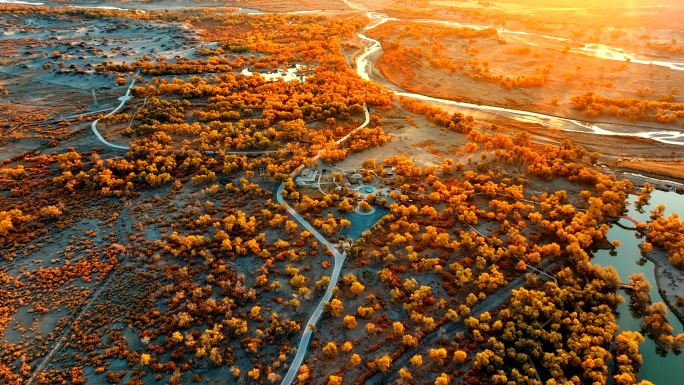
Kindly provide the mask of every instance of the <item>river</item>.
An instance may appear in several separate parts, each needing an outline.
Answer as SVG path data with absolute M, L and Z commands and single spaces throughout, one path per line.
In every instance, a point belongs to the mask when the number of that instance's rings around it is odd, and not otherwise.
M 618 240 L 620 245 L 612 256 L 610 250 L 601 250 L 595 253 L 592 262 L 604 266 L 612 266 L 617 270 L 622 282 L 628 282 L 630 275 L 642 273 L 651 285 L 650 295 L 653 302 L 659 302 L 663 300 L 658 291 L 655 276 L 654 265 L 651 261 L 642 259 L 638 246 L 642 241 L 636 231 L 627 229 L 613 224 L 607 236 L 608 240 Z M 645 335 L 645 341 L 640 344 L 640 351 L 643 357 L 643 363 L 638 378 L 647 380 L 657 384 L 675 384 L 682 383 L 681 373 L 677 369 L 684 366 L 684 355 L 677 355 L 672 353 L 664 354 L 649 337 Z M 649 218 L 649 211 L 659 204 L 665 204 L 667 208 L 665 216 L 675 212 L 684 213 L 684 199 L 675 192 L 665 192 L 656 190 L 651 193 L 650 205 L 644 207 L 644 213 L 640 213 L 631 205 L 628 215 L 646 223 Z M 641 331 L 641 319 L 633 316 L 629 310 L 629 297 L 625 292 L 620 291 L 626 301 L 618 307 L 618 317 L 617 322 L 622 330 Z M 682 323 L 668 310 L 667 318 L 677 334 L 684 332 Z M 632 223 L 622 219 L 620 223 L 628 227 L 633 227 Z M 630 196 L 630 201 L 636 201 L 636 196 Z
M 454 106 L 471 110 L 485 111 L 519 121 L 537 123 L 544 126 L 555 126 L 567 131 L 580 132 L 608 136 L 621 135 L 652 139 L 663 143 L 677 145 L 684 145 L 684 132 L 673 125 L 672 129 L 655 129 L 647 127 L 642 127 L 630 132 L 610 130 L 594 123 L 517 109 L 453 101 L 410 92 L 383 80 L 382 85 L 393 91 L 399 96 L 436 103 Z M 374 28 L 388 21 L 400 21 L 400 20 L 375 11 L 369 11 L 359 4 L 344 0 L 349 7 L 365 13 L 371 22 L 357 36 L 365 43 L 364 51 L 356 60 L 356 69 L 359 76 L 370 81 L 373 70 L 373 55 L 383 50 L 380 42 L 367 36 L 364 32 Z M 594 45 L 586 45 L 580 52 L 607 60 L 615 60 L 629 58 L 637 63 L 658 65 L 677 70 L 684 70 L 684 64 L 668 62 L 647 62 L 640 60 L 634 55 L 627 54 L 618 49 L 603 45 L 598 48 Z M 483 28 L 482 26 L 462 25 L 458 23 L 435 20 L 411 20 L 415 22 L 448 24 L 476 28 Z M 534 35 L 534 33 L 504 30 L 499 29 L 499 33 L 526 35 Z M 537 35 L 546 39 L 562 39 L 551 36 Z

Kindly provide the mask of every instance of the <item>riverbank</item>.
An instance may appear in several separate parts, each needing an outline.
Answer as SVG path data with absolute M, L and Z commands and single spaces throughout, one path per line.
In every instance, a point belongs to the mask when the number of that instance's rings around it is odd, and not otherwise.
M 684 161 L 679 160 L 667 161 L 661 160 L 657 161 L 647 160 L 619 160 L 616 165 L 618 169 L 632 170 L 636 172 L 645 173 L 662 177 L 677 179 L 684 181 Z M 683 183 L 680 187 L 684 187 Z
M 616 177 L 629 179 L 637 189 L 644 186 L 646 182 L 654 186 L 656 190 L 665 191 L 663 192 L 673 191 L 680 195 L 684 193 L 684 183 L 682 183 L 677 180 L 668 180 L 657 178 L 655 174 L 653 177 L 637 173 L 631 172 L 631 170 L 626 170 L 619 168 L 606 168 L 605 172 L 608 170 L 616 175 Z
M 677 305 L 677 298 L 683 293 L 684 285 L 684 273 L 673 265 L 669 260 L 666 251 L 660 248 L 656 248 L 648 253 L 639 253 L 642 257 L 647 259 L 654 264 L 654 276 L 658 292 L 664 302 L 684 327 L 684 307 Z M 631 180 L 635 186 L 643 186 L 644 182 L 648 182 L 655 186 L 658 190 L 667 192 L 672 184 L 677 182 L 656 179 L 636 174 L 630 173 L 627 175 L 623 174 L 623 176 Z M 680 186 L 674 193 L 682 194 L 682 190 Z M 669 202 L 663 202 L 667 207 Z
M 610 242 L 618 240 L 619 244 L 608 249 L 600 249 L 592 252 L 592 263 L 602 266 L 612 266 L 622 282 L 628 282 L 632 274 L 642 274 L 650 284 L 649 296 L 653 302 L 664 302 L 670 309 L 665 316 L 675 335 L 684 332 L 682 320 L 679 314 L 683 308 L 676 306 L 676 296 L 681 293 L 681 274 L 668 260 L 665 251 L 659 248 L 655 248 L 645 256 L 641 253 L 640 246 L 646 238 L 634 230 L 634 225 L 625 218 L 612 223 L 606 237 Z M 639 344 L 639 351 L 642 356 L 643 361 L 635 382 L 647 380 L 655 384 L 674 384 L 681 383 L 678 372 L 673 369 L 681 367 L 683 357 L 675 353 L 668 353 L 658 346 L 657 338 L 647 334 L 644 341 Z M 651 191 L 651 198 L 649 204 L 643 207 L 643 211 L 639 211 L 632 205 L 628 206 L 628 210 L 625 214 L 641 222 L 647 222 L 649 218 L 649 211 L 661 203 L 666 205 L 665 216 L 684 210 L 684 202 L 675 192 Z M 626 300 L 616 308 L 615 316 L 621 331 L 633 331 L 643 333 L 642 325 L 643 315 L 633 311 L 628 293 L 619 289 L 618 294 Z M 633 203 L 638 196 L 631 194 L 627 199 Z
M 653 263 L 653 272 L 654 276 L 651 280 L 655 281 L 657 292 L 679 322 L 684 328 L 684 306 L 677 305 L 677 298 L 684 293 L 684 273 L 670 262 L 666 251 L 661 248 L 655 248 L 647 253 L 641 253 L 642 236 L 638 236 L 634 239 L 629 241 L 625 238 L 620 239 L 624 246 L 629 248 L 630 252 L 639 251 L 638 258 L 644 258 Z M 639 221 L 645 222 L 649 220 L 649 211 L 657 204 L 665 204 L 665 216 L 675 213 L 681 213 L 682 207 L 681 201 L 674 191 L 661 190 L 651 192 L 650 205 L 645 207 L 643 212 L 637 212 L 632 205 L 627 215 L 634 217 Z M 639 182 L 643 182 L 645 177 L 634 174 L 626 175 L 637 187 Z M 662 185 L 671 181 L 654 180 L 647 178 L 649 183 Z M 651 296 L 655 302 L 661 301 L 652 291 Z M 635 195 L 629 197 L 630 201 L 636 199 Z M 632 223 L 627 223 L 627 228 L 632 228 Z M 622 276 L 623 280 L 628 277 Z M 637 264 L 644 265 L 638 261 Z M 624 221 L 617 224 L 624 224 Z
M 642 255 L 654 264 L 654 272 L 656 284 L 659 292 L 663 300 L 676 318 L 684 325 L 684 312 L 682 307 L 677 305 L 677 299 L 682 293 L 684 286 L 684 277 L 683 272 L 674 266 L 668 259 L 666 252 L 660 249 L 655 249 L 652 251 Z

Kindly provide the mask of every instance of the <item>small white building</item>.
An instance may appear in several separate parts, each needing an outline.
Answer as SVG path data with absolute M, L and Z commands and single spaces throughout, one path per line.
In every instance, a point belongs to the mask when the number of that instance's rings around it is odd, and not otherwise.
M 300 187 L 309 186 L 317 182 L 319 171 L 316 169 L 303 168 L 295 180 L 295 184 Z
M 390 178 L 394 177 L 395 169 L 394 167 L 385 167 L 384 169 L 386 177 Z
M 363 177 L 362 175 L 358 173 L 354 173 L 350 178 L 353 184 L 354 183 L 361 183 L 363 179 Z

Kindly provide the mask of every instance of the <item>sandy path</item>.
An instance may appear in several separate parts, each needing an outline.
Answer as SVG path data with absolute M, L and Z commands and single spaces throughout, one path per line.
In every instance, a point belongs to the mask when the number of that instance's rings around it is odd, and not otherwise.
M 133 79 L 127 90 L 125 94 L 117 99 L 121 102 L 115 109 L 108 113 L 105 117 L 108 117 L 119 111 L 124 106 L 127 101 L 131 99 L 130 92 L 135 83 L 135 78 L 139 75 L 140 70 L 138 69 L 133 76 Z M 100 141 L 107 146 L 118 149 L 128 150 L 130 148 L 128 146 L 124 146 L 113 144 L 106 140 L 100 133 L 97 128 L 97 123 L 100 119 L 96 119 L 91 125 L 92 131 Z

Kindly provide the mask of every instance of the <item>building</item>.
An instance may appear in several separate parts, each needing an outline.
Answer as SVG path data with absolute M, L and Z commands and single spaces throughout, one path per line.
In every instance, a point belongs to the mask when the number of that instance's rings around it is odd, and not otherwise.
M 358 173 L 353 173 L 355 174 L 351 175 L 350 179 L 352 182 L 353 183 L 361 183 L 363 179 L 363 177 L 362 175 Z
M 393 178 L 395 174 L 395 168 L 393 167 L 384 167 L 385 175 L 388 178 Z
M 320 172 L 316 169 L 303 168 L 295 180 L 295 184 L 300 187 L 309 186 L 316 183 Z

